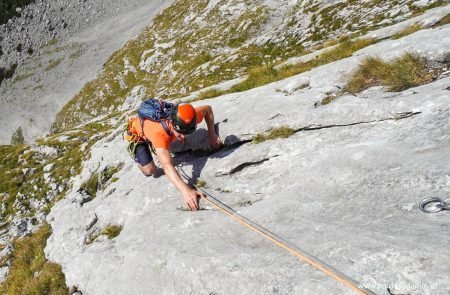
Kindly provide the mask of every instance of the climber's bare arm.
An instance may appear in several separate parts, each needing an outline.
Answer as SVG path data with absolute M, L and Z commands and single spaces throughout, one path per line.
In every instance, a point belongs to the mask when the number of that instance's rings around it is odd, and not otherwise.
M 203 105 L 196 108 L 202 113 L 202 114 L 204 118 L 207 125 L 208 133 L 208 137 L 211 148 L 215 150 L 219 149 L 223 144 L 219 136 L 216 134 L 214 124 L 214 114 L 212 109 L 210 105 Z
M 198 210 L 198 199 L 204 195 L 204 194 L 195 190 L 191 188 L 183 181 L 173 165 L 172 161 L 171 156 L 168 150 L 163 148 L 156 148 L 156 153 L 159 161 L 163 169 L 165 174 L 169 179 L 174 186 L 181 192 L 186 206 L 192 210 Z

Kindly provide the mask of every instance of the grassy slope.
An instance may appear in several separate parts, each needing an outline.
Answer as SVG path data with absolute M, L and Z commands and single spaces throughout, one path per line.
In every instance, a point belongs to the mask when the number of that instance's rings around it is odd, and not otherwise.
M 40 230 L 22 239 L 14 241 L 13 246 L 14 250 L 11 259 L 10 272 L 5 282 L 0 285 L 0 294 L 19 295 L 35 295 L 48 294 L 57 295 L 70 294 L 65 282 L 65 277 L 59 265 L 49 262 L 45 259 L 44 250 L 47 240 L 51 233 L 51 229 L 49 225 L 44 225 Z
M 54 131 L 66 130 L 96 116 L 116 110 L 135 86 L 142 85 L 146 87 L 146 95 L 151 97 L 170 98 L 180 97 L 214 84 L 246 75 L 252 69 L 258 66 L 278 63 L 292 56 L 298 56 L 305 52 L 303 45 L 312 46 L 342 34 L 361 34 L 369 30 L 390 24 L 382 21 L 396 17 L 407 17 L 422 11 L 411 6 L 411 1 L 372 1 L 368 2 L 350 1 L 323 6 L 318 4 L 322 1 L 303 1 L 292 8 L 274 29 L 271 20 L 275 18 L 273 11 L 260 0 L 245 0 L 221 1 L 211 10 L 208 6 L 209 1 L 203 0 L 192 1 L 179 0 L 158 15 L 150 26 L 110 57 L 99 77 L 86 85 L 59 113 L 53 126 Z M 231 4 L 242 3 L 244 8 L 240 13 L 232 12 L 217 8 L 226 3 Z M 255 39 L 267 32 L 271 37 L 261 44 L 256 44 Z M 402 7 L 410 12 L 391 15 L 395 7 Z M 429 7 L 443 4 L 443 1 L 436 1 Z M 375 7 L 380 10 L 371 14 Z

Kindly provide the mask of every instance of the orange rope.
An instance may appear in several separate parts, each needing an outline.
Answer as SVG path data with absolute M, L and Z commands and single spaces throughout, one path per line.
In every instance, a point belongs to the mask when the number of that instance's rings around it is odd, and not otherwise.
M 204 190 L 194 185 L 195 188 L 205 193 L 208 197 L 202 195 L 202 199 L 203 199 L 227 215 L 260 234 L 275 244 L 289 252 L 303 261 L 313 266 L 327 275 L 340 282 L 351 289 L 357 294 L 362 295 L 377 295 L 372 291 L 366 288 L 365 288 L 354 280 L 324 262 L 293 245 L 289 242 L 284 240 L 280 237 L 241 215 L 231 208 L 221 202 L 213 196 Z M 183 176 L 188 180 L 187 175 L 182 168 Z
M 321 265 L 317 263 L 313 260 L 303 255 L 294 249 L 271 237 L 262 231 L 246 222 L 241 219 L 235 215 L 222 208 L 218 205 L 212 202 L 205 197 L 202 198 L 207 201 L 214 206 L 226 214 L 239 222 L 244 225 L 254 230 L 259 233 L 266 238 L 282 248 L 286 250 L 295 256 L 320 270 L 326 274 L 332 277 L 343 284 L 352 289 L 358 294 L 367 295 L 376 294 L 369 290 L 365 290 L 349 282 L 337 274 L 325 268 Z

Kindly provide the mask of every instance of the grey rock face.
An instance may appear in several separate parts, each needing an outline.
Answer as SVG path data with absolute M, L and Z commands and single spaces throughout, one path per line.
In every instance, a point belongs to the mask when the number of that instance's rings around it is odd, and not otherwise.
M 387 294 L 387 285 L 398 294 L 448 294 L 450 290 L 450 256 L 447 249 L 450 242 L 450 236 L 441 234 L 450 226 L 449 212 L 426 216 L 416 206 L 426 196 L 437 195 L 449 199 L 450 138 L 449 77 L 398 93 L 387 93 L 383 87 L 373 87 L 357 95 L 341 95 L 329 104 L 315 107 L 314 103 L 329 89 L 342 88 L 348 76 L 366 55 L 379 55 L 387 59 L 394 58 L 407 51 L 423 53 L 431 60 L 448 51 L 450 27 L 446 27 L 421 31 L 397 41 L 388 40 L 362 50 L 352 57 L 317 68 L 299 75 L 242 93 L 235 93 L 197 103 L 212 105 L 223 140 L 232 138 L 236 145 L 209 155 L 186 152 L 177 155 L 174 160 L 189 177 L 205 179 L 207 190 L 237 211 L 325 261 L 379 294 Z M 84 294 L 107 294 L 113 292 L 131 294 L 153 293 L 184 294 L 263 294 L 277 292 L 281 294 L 354 294 L 349 290 L 215 210 L 202 210 L 194 213 L 176 210 L 182 203 L 181 196 L 165 177 L 143 177 L 124 149 L 125 144 L 119 134 L 96 143 L 73 192 L 53 207 L 48 219 L 54 229 L 45 250 L 48 258 L 62 265 L 68 284 L 76 286 Z M 126 163 L 117 176 L 119 180 L 111 185 L 112 192 L 98 192 L 96 198 L 80 207 L 77 186 L 95 173 L 116 162 Z M 247 142 L 256 134 L 285 124 L 300 131 L 291 137 L 254 144 Z M 102 229 L 109 224 L 119 224 L 124 227 L 119 236 L 111 240 L 103 238 L 91 244 L 84 243 L 89 232 Z M 197 142 L 195 134 L 189 147 L 194 148 Z M 205 126 L 200 124 L 200 137 Z

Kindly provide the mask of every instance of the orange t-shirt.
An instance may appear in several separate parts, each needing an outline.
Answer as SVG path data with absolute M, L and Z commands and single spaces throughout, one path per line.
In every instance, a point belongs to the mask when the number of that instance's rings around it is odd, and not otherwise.
M 173 135 L 169 136 L 160 122 L 156 122 L 149 120 L 144 120 L 143 122 L 144 136 L 149 140 L 150 140 L 154 148 L 162 148 L 169 149 L 171 142 L 177 139 L 173 132 L 173 128 L 171 122 L 167 122 L 168 127 Z M 203 114 L 196 108 L 194 109 L 196 110 L 197 124 L 199 124 L 203 119 Z M 137 133 L 141 133 L 142 127 L 141 129 L 141 124 L 137 124 L 136 129 Z

